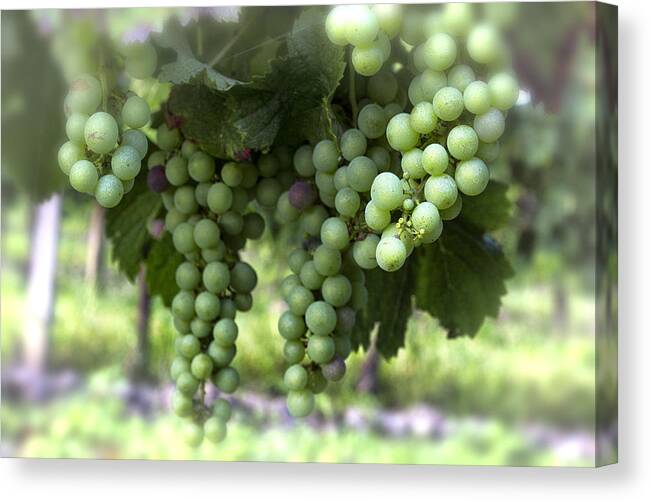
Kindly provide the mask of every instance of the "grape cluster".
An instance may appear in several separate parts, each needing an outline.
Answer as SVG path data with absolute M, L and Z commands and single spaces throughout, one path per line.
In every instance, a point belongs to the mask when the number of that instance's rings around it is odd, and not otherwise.
M 94 195 L 99 204 L 107 208 L 115 207 L 121 200 L 124 194 L 132 189 L 135 177 L 139 174 L 142 162 L 148 151 L 148 140 L 141 128 L 147 125 L 150 119 L 150 110 L 146 101 L 137 95 L 117 95 L 117 90 L 112 97 L 121 100 L 121 114 L 116 118 L 106 110 L 110 91 L 98 78 L 87 74 L 74 79 L 71 83 L 69 92 L 65 99 L 65 110 L 67 118 L 65 129 L 69 140 L 60 147 L 58 154 L 58 162 L 61 169 L 69 178 L 70 185 L 79 192 Z

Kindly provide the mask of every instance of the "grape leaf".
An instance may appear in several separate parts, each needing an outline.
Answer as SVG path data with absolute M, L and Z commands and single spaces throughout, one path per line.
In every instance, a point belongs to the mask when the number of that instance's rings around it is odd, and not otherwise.
M 149 191 L 146 184 L 146 172 L 142 172 L 138 177 L 132 190 L 124 196 L 123 200 L 114 208 L 107 211 L 106 233 L 112 244 L 112 259 L 117 263 L 120 270 L 126 274 L 129 279 L 133 281 L 137 275 L 153 241 L 148 230 L 148 224 L 159 213 L 162 204 L 160 195 Z
M 476 334 L 486 317 L 496 317 L 501 303 L 501 298 L 506 292 L 505 281 L 513 275 L 513 270 L 504 255 L 500 246 L 492 237 L 461 221 L 455 221 L 446 225 L 442 235 L 433 245 L 419 248 L 415 253 L 414 267 L 419 271 L 415 277 L 415 294 L 417 307 L 430 313 L 447 330 L 450 337 Z
M 179 290 L 175 280 L 175 273 L 176 269 L 183 261 L 183 256 L 177 252 L 174 247 L 170 233 L 166 232 L 163 238 L 153 243 L 147 256 L 146 265 L 146 281 L 150 295 L 159 295 L 162 299 L 164 304 L 169 307 L 173 298 Z
M 461 217 L 464 221 L 476 227 L 485 231 L 492 231 L 502 227 L 508 223 L 511 216 L 513 205 L 507 197 L 507 192 L 508 188 L 506 184 L 496 181 L 490 181 L 484 192 L 477 196 L 469 197 L 464 195 Z

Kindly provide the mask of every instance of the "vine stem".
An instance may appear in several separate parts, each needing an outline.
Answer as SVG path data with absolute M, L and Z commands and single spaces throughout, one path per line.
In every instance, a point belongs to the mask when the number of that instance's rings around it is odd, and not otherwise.
M 357 103 L 356 92 L 355 73 L 352 64 L 352 48 L 350 48 L 349 53 L 348 61 L 349 79 L 349 100 L 351 108 L 353 125 L 355 127 L 357 127 L 357 120 L 358 108 Z

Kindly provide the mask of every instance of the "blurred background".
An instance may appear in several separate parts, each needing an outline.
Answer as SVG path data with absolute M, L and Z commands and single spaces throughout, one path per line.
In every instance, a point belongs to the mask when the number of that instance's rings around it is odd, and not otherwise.
M 157 298 L 150 298 L 141 279 L 132 284 L 117 271 L 104 238 L 105 213 L 93 200 L 66 188 L 56 164 L 56 151 L 64 139 L 62 103 L 68 76 L 79 72 L 70 51 L 82 41 L 92 45 L 98 31 L 118 34 L 143 26 L 156 29 L 170 16 L 232 15 L 231 9 L 134 10 L 2 12 L 2 101 L 1 320 L 2 403 L 0 410 L 1 456 L 409 463 L 592 466 L 598 446 L 605 457 L 615 457 L 616 425 L 605 428 L 603 445 L 596 442 L 596 360 L 599 354 L 595 337 L 596 290 L 610 290 L 595 278 L 595 250 L 605 247 L 605 276 L 616 277 L 616 250 L 598 239 L 596 211 L 597 152 L 617 158 L 616 133 L 597 138 L 595 127 L 601 116 L 617 117 L 610 100 L 600 103 L 597 85 L 608 71 L 608 37 L 616 43 L 616 32 L 596 33 L 597 10 L 592 3 L 509 4 L 487 9 L 506 29 L 523 90 L 519 104 L 509 117 L 498 163 L 492 167 L 492 177 L 507 182 L 515 208 L 511 224 L 496 235 L 516 270 L 498 318 L 487 320 L 475 339 L 447 339 L 434 318 L 416 312 L 408 326 L 406 347 L 391 361 L 382 360 L 373 349 L 351 355 L 347 377 L 317 399 L 318 413 L 299 423 L 283 407 L 281 342 L 274 329 L 283 306 L 276 291 L 287 270 L 279 256 L 289 248 L 268 236 L 245 250 L 260 277 L 252 311 L 239 317 L 240 333 L 236 365 L 244 383 L 232 400 L 236 410 L 225 443 L 190 449 L 183 443 L 179 421 L 168 408 L 172 385 L 168 373 L 175 336 L 169 312 Z M 600 398 L 616 402 L 616 375 L 606 370 Z M 606 210 L 599 225 L 616 226 L 616 199 L 605 198 Z M 605 306 L 616 312 L 616 296 L 601 294 Z M 55 194 L 37 203 L 52 185 L 59 187 Z M 24 62 L 22 75 L 15 61 Z

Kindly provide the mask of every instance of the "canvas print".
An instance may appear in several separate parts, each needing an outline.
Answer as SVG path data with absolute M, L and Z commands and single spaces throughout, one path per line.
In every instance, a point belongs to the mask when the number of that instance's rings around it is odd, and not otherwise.
M 1 455 L 9 457 L 475 465 L 598 466 L 617 462 L 617 8 L 600 2 L 252 6 L 2 11 L 2 98 Z

